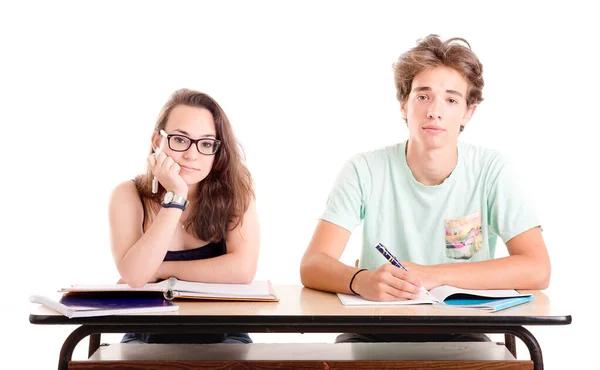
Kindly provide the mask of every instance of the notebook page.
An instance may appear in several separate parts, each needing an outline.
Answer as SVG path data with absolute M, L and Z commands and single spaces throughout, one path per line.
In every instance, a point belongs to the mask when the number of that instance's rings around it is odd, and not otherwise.
M 185 295 L 186 292 L 199 293 L 206 296 L 239 298 L 271 296 L 271 291 L 269 281 L 255 281 L 249 284 L 222 284 L 204 283 L 183 281 L 179 280 L 175 285 L 174 290 Z
M 100 292 L 123 291 L 163 291 L 167 290 L 168 285 L 169 281 L 167 280 L 157 283 L 151 283 L 147 284 L 143 287 L 139 288 L 133 288 L 126 284 L 96 284 L 92 285 L 80 284 L 75 284 L 68 288 L 63 288 L 58 291 L 63 292 Z
M 445 285 L 430 289 L 430 293 L 435 296 L 438 300 L 442 301 L 454 294 L 466 294 L 471 295 L 474 297 L 501 298 L 520 297 L 529 296 L 529 294 L 521 294 L 515 290 L 483 290 L 463 289 Z

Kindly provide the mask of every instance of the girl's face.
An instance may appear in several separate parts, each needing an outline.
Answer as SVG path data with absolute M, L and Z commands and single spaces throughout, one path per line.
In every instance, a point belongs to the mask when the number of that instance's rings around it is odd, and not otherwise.
M 199 149 L 206 153 L 212 153 L 215 147 L 216 131 L 213 115 L 205 108 L 177 105 L 170 113 L 164 131 L 171 137 L 167 140 L 155 131 L 152 138 L 154 147 L 160 146 L 161 138 L 163 151 L 181 167 L 180 175 L 189 186 L 197 184 L 207 177 L 211 170 L 216 155 L 202 154 Z M 204 139 L 193 144 L 190 140 Z

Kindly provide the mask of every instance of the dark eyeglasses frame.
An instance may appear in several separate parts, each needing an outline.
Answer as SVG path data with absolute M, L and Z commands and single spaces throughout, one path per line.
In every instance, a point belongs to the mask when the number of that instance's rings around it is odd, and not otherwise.
M 207 155 L 215 155 L 220 147 L 221 141 L 213 138 L 206 137 L 195 140 L 188 137 L 184 135 L 176 134 L 168 134 L 167 139 L 168 145 L 170 149 L 176 152 L 185 152 L 190 148 L 192 144 L 195 144 L 196 148 L 200 154 Z M 170 141 L 172 137 L 181 137 L 185 138 L 190 141 L 189 146 L 184 150 L 177 150 L 172 148 Z M 198 146 L 198 143 L 202 141 L 211 141 L 214 143 L 215 147 L 214 153 L 208 154 L 202 152 Z

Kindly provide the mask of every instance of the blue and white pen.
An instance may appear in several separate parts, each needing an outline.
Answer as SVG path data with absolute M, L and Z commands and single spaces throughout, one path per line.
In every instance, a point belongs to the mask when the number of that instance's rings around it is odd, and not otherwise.
M 374 247 L 391 263 L 391 264 L 402 269 L 403 270 L 408 272 L 408 271 L 397 259 L 397 258 L 392 255 L 383 244 L 379 243 Z M 429 292 L 422 286 L 421 285 L 420 290 L 421 292 L 429 296 Z

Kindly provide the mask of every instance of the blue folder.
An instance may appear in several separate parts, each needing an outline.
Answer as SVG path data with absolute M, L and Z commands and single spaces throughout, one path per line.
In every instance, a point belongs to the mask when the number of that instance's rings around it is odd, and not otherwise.
M 438 306 L 451 306 L 454 308 L 470 308 L 483 310 L 487 312 L 495 312 L 526 303 L 534 299 L 533 294 L 528 296 L 496 299 L 491 299 L 475 298 L 473 299 L 463 298 L 456 299 L 448 298 L 444 302 Z

